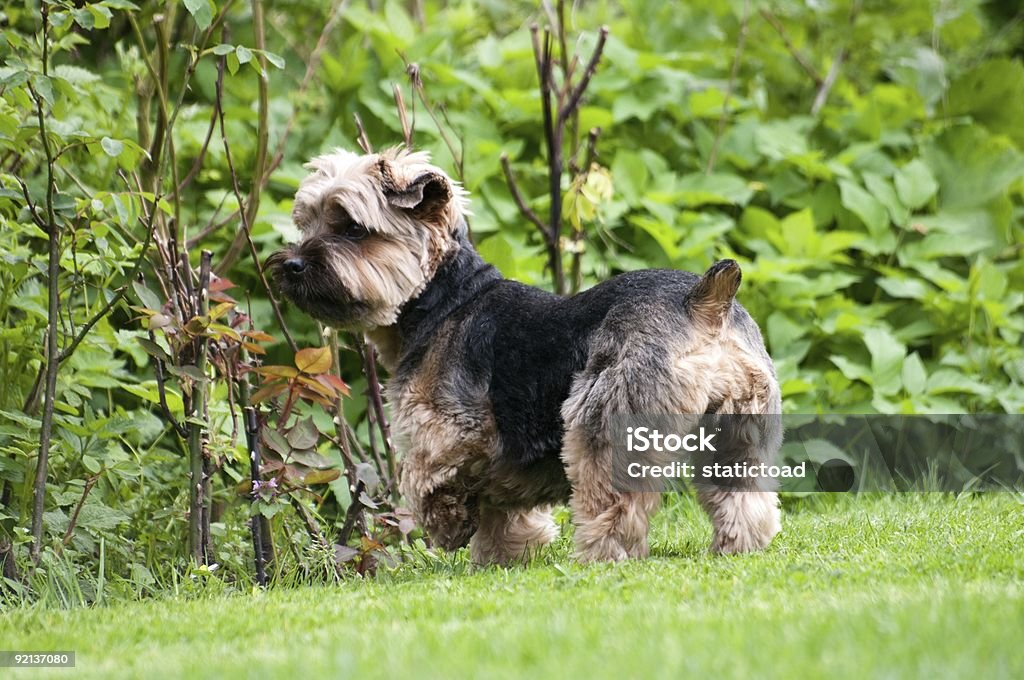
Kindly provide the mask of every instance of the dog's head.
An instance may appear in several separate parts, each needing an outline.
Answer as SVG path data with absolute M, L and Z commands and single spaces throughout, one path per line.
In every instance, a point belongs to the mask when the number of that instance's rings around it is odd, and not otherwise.
M 280 290 L 308 314 L 333 327 L 364 330 L 393 325 L 404 303 L 416 297 L 435 274 L 441 262 L 458 246 L 459 230 L 465 229 L 466 193 L 439 168 L 430 164 L 429 154 L 394 150 L 366 156 L 340 150 L 315 158 L 305 166 L 312 173 L 301 182 L 294 201 L 293 219 L 302 234 L 301 240 L 271 255 L 266 264 Z

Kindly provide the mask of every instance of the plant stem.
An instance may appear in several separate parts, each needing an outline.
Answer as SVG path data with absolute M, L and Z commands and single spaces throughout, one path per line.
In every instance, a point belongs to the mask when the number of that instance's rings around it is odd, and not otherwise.
M 46 217 L 48 224 L 48 305 L 47 312 L 48 326 L 46 348 L 46 367 L 43 414 L 40 431 L 40 446 L 33 488 L 32 542 L 29 555 L 34 563 L 38 562 L 42 537 L 49 453 L 51 442 L 56 386 L 59 367 L 59 352 L 57 338 L 60 309 L 59 286 L 60 262 L 60 242 L 61 232 L 56 222 L 53 203 L 55 183 L 53 154 L 49 139 L 42 97 L 32 89 L 32 94 L 35 101 L 39 129 L 47 165 Z M 42 2 L 42 72 L 45 78 L 48 74 L 48 6 Z
M 205 380 L 195 380 L 193 387 L 192 409 L 188 444 L 191 474 L 190 483 L 189 543 L 191 556 L 199 566 L 208 563 L 207 549 L 209 538 L 209 512 L 208 485 L 206 481 L 208 446 L 208 425 L 205 421 L 207 392 Z M 197 292 L 197 316 L 206 316 L 209 311 L 209 289 L 211 272 L 212 252 L 204 250 L 201 255 L 199 288 Z M 197 347 L 195 365 L 198 374 L 205 376 L 206 369 L 208 341 L 204 334 L 196 339 Z
M 245 420 L 245 426 L 250 462 L 250 479 L 252 483 L 251 499 L 254 506 L 260 500 L 255 486 L 260 480 L 260 466 L 261 458 L 259 440 L 259 428 L 257 414 L 255 408 L 247 404 L 244 406 Z M 257 512 L 250 517 L 251 534 L 254 550 L 254 557 L 257 583 L 264 588 L 267 584 L 265 569 L 265 555 L 263 543 L 264 524 L 265 518 L 261 513 Z

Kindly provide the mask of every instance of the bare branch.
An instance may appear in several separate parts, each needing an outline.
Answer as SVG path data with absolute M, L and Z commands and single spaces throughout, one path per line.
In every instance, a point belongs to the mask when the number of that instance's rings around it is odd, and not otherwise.
M 594 50 L 580 80 L 573 89 L 565 104 L 558 113 L 560 121 L 566 120 L 577 107 L 582 96 L 594 74 L 601 57 L 609 31 L 608 26 L 602 26 L 599 31 L 598 40 Z
M 404 142 L 407 149 L 413 149 L 413 130 L 410 124 L 407 111 L 401 89 L 396 82 L 393 86 L 393 92 L 395 104 L 403 133 Z
M 62 542 L 64 546 L 69 545 L 72 539 L 74 529 L 77 524 L 80 513 L 90 492 L 98 480 L 101 473 L 98 473 L 87 478 L 82 494 L 69 519 L 68 525 L 63 537 Z
M 847 55 L 847 50 L 844 48 L 839 50 L 825 78 L 816 94 L 811 110 L 811 116 L 817 116 L 826 103 L 831 90 L 835 84 Z
M 501 157 L 501 163 L 511 194 L 519 209 L 522 215 L 536 227 L 542 235 L 546 244 L 550 244 L 550 234 L 546 226 L 532 209 L 527 204 L 521 194 L 512 172 L 509 159 L 507 154 L 503 153 Z
M 716 164 L 721 138 L 724 133 L 730 100 L 732 96 L 748 32 L 750 12 L 750 0 L 745 0 L 737 44 L 731 68 L 728 84 L 723 100 L 722 107 L 714 139 L 706 167 L 706 174 L 711 174 Z
M 19 184 L 26 201 L 29 212 L 34 223 L 41 228 L 44 232 L 48 232 L 49 226 L 39 215 L 37 211 L 38 210 L 32 199 L 27 186 L 21 178 L 15 175 L 14 178 Z
M 800 50 L 794 45 L 785 27 L 779 19 L 768 8 L 760 8 L 760 14 L 775 30 L 782 40 L 784 45 L 789 53 L 797 63 L 814 82 L 816 86 L 821 86 L 823 79 L 819 72 Z
M 372 148 L 361 119 L 357 112 L 353 114 L 358 135 L 357 138 L 357 142 L 365 154 L 369 154 L 373 153 Z
M 842 67 L 848 55 L 848 49 L 845 45 L 838 50 L 829 71 L 819 89 L 812 104 L 811 115 L 817 116 L 827 101 L 829 95 L 840 73 Z M 848 22 L 851 34 L 861 9 L 862 0 L 855 0 L 851 7 Z

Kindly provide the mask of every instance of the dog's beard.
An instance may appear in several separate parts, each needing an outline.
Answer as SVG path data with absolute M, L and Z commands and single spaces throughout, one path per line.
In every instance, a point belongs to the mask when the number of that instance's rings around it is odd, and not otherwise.
M 342 242 L 336 238 L 311 239 L 296 246 L 273 254 L 267 262 L 278 289 L 306 313 L 331 327 L 355 330 L 365 330 L 394 324 L 403 304 L 422 290 L 425 280 L 419 258 L 408 249 L 398 244 L 372 238 L 358 244 Z M 288 274 L 284 266 L 286 259 L 298 256 L 305 261 L 308 269 L 299 275 Z

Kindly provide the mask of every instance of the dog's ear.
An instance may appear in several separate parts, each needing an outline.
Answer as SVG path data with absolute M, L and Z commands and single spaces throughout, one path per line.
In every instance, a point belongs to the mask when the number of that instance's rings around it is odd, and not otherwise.
M 415 176 L 412 180 L 403 182 L 402 178 L 396 177 L 390 163 L 382 158 L 379 168 L 382 180 L 383 193 L 389 204 L 394 207 L 410 211 L 417 218 L 426 221 L 440 221 L 444 210 L 452 198 L 452 188 L 450 180 L 442 173 L 435 170 L 427 170 Z

